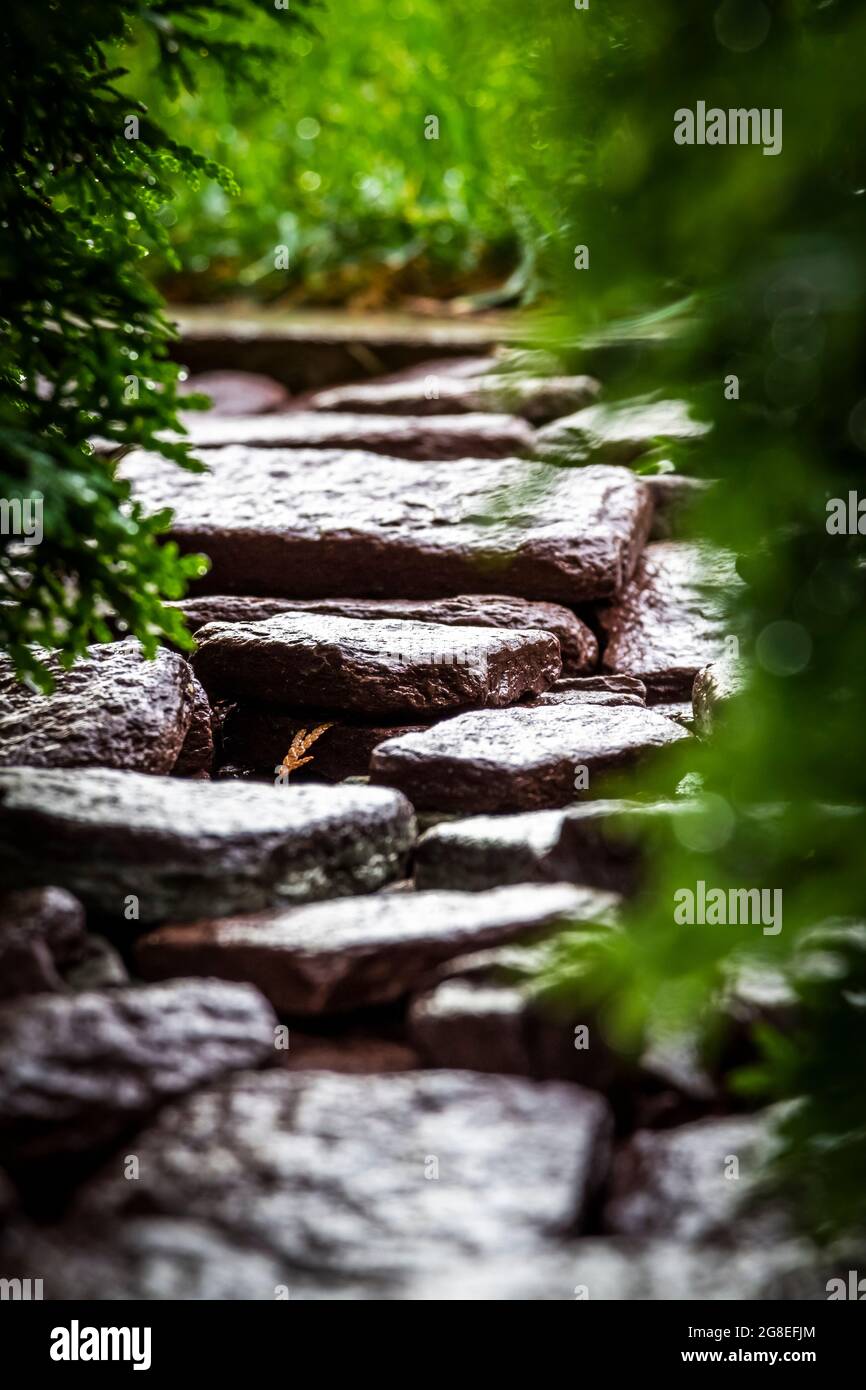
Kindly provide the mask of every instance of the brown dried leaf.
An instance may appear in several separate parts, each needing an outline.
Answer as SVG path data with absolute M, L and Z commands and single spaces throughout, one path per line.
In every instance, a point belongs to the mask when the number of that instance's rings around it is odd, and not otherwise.
M 305 728 L 298 730 L 293 739 L 288 752 L 282 761 L 281 765 L 286 771 L 287 777 L 293 771 L 313 760 L 313 756 L 302 756 L 323 733 L 333 725 L 333 721 L 318 726 L 308 734 Z

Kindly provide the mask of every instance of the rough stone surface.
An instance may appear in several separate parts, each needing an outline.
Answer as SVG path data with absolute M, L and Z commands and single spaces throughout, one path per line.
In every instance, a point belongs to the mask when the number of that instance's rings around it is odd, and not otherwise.
M 188 437 L 196 447 L 219 447 L 242 444 L 252 447 L 271 447 L 363 450 L 402 459 L 439 461 L 513 456 L 531 452 L 535 433 L 527 421 L 516 416 L 477 413 L 449 416 L 401 416 L 297 411 L 259 417 L 255 422 L 243 416 L 233 418 L 191 415 L 186 422 Z
M 616 1234 L 635 1236 L 668 1236 L 684 1241 L 732 1238 L 771 1146 L 767 1114 L 701 1120 L 669 1130 L 637 1132 L 621 1149 L 615 1161 L 604 1216 L 605 1229 Z M 766 1227 L 778 1236 L 783 1230 L 778 1212 L 764 1212 L 751 1218 L 748 1226 L 752 1237 Z M 732 1177 L 732 1159 L 737 1159 L 738 1178 Z
M 483 816 L 441 823 L 421 835 L 414 856 L 415 883 L 419 890 L 452 888 L 460 890 L 477 891 L 509 884 L 556 881 L 548 866 L 551 852 L 558 842 L 565 812 L 559 809 L 493 817 Z
M 209 396 L 212 402 L 208 414 L 212 416 L 247 417 L 284 409 L 289 403 L 290 397 L 285 387 L 270 377 L 251 372 L 219 370 L 213 370 L 190 377 L 179 386 L 182 395 L 200 393 Z M 198 412 L 186 412 L 193 439 L 198 422 L 208 418 Z
M 528 708 L 539 708 L 559 705 L 572 706 L 591 705 L 607 707 L 629 706 L 634 707 L 646 707 L 646 701 L 641 697 L 633 693 L 621 692 L 607 692 L 600 690 L 561 689 L 557 690 L 550 689 L 532 698 L 523 700 L 522 705 Z
M 490 591 L 569 604 L 617 595 L 630 577 L 649 530 L 653 505 L 646 487 L 629 470 L 602 466 L 575 470 L 551 468 L 514 459 L 432 463 L 421 470 L 411 463 L 366 453 L 229 447 L 198 454 L 211 470 L 203 475 L 186 472 L 154 455 L 135 453 L 122 460 L 119 472 L 132 483 L 134 496 L 149 510 L 173 508 L 172 535 L 184 551 L 205 551 L 213 561 L 210 573 L 198 584 L 214 592 L 314 597 L 411 595 L 428 598 Z
M 36 996 L 0 1007 L 0 1155 L 5 1163 L 93 1150 L 117 1137 L 159 1105 L 235 1070 L 259 1065 L 273 1058 L 275 1017 L 266 1001 L 252 987 L 207 980 L 177 980 L 165 985 L 60 996 Z
M 221 731 L 222 757 L 226 765 L 253 768 L 274 774 L 286 755 L 296 734 L 303 730 L 307 733 L 326 722 L 332 723 L 307 750 L 312 762 L 290 773 L 292 783 L 312 781 L 339 782 L 349 777 L 367 776 L 373 749 L 389 738 L 421 729 L 421 724 L 393 725 L 337 720 L 323 712 L 279 712 L 272 709 L 236 704 L 226 714 Z
M 585 895 L 564 885 L 510 887 L 483 894 L 448 892 L 377 895 L 337 900 L 286 911 L 163 927 L 139 939 L 136 946 L 137 967 L 146 979 L 196 975 L 250 981 L 263 991 L 281 1014 L 312 1015 L 389 1002 L 407 995 L 434 965 L 464 953 L 545 931 L 585 907 Z
M 653 401 L 649 397 L 626 402 L 590 405 L 567 417 L 555 420 L 539 431 L 537 438 L 537 452 L 540 457 L 567 463 L 583 463 L 590 459 L 627 464 L 659 445 L 697 441 L 709 433 L 710 426 L 692 420 L 686 403 L 674 400 Z
M 744 668 L 741 663 L 733 660 L 723 660 L 709 665 L 698 671 L 694 679 L 692 691 L 692 706 L 696 730 L 703 737 L 710 737 L 724 720 L 732 705 L 745 689 L 746 681 Z
M 573 1086 L 449 1072 L 354 1076 L 273 1072 L 239 1076 L 166 1109 L 137 1140 L 141 1178 L 127 1183 L 113 1166 L 82 1191 L 77 1210 L 84 1217 L 119 1218 L 134 1209 L 208 1223 L 228 1237 L 285 1260 L 293 1271 L 290 1287 L 317 1288 L 339 1298 L 339 1289 L 363 1277 L 369 1291 L 402 1288 L 407 1279 L 449 1269 L 458 1258 L 498 1257 L 527 1261 L 582 1218 L 609 1155 L 610 1116 L 602 1097 Z M 439 1179 L 430 1180 L 435 1161 Z
M 208 595 L 186 600 L 174 605 L 182 612 L 191 633 L 212 622 L 239 623 L 259 622 L 285 612 L 329 614 L 333 616 L 371 621 L 387 619 L 472 627 L 538 629 L 552 633 L 559 640 L 564 674 L 577 677 L 595 669 L 598 661 L 598 642 L 590 628 L 568 609 L 558 604 L 534 602 L 499 594 L 472 594 L 434 600 L 390 599 L 316 599 L 297 600 L 236 595 Z M 630 678 L 595 677 L 604 682 L 603 689 L 613 688 L 612 683 Z
M 55 1301 L 273 1301 L 286 1280 L 284 1264 L 264 1251 L 250 1250 L 203 1223 L 144 1216 L 104 1224 L 95 1219 L 37 1227 L 16 1222 L 0 1238 L 0 1256 L 5 1278 L 43 1279 L 43 1298 Z
M 582 883 L 628 895 L 634 893 L 640 884 L 646 862 L 652 856 L 655 837 L 661 837 L 669 846 L 672 818 L 690 813 L 694 803 L 685 798 L 678 800 L 641 803 L 622 800 L 604 799 L 569 808 L 563 815 L 558 838 L 546 858 L 545 873 L 560 880 Z
M 475 706 L 498 707 L 546 689 L 562 672 L 558 641 L 546 632 L 446 626 L 386 619 L 375 622 L 317 614 L 284 614 L 256 623 L 209 624 L 198 630 L 194 669 L 211 696 L 234 699 L 253 699 L 281 707 L 324 709 L 369 717 L 425 715 Z
M 425 810 L 499 812 L 552 808 L 578 800 L 575 784 L 577 768 L 588 768 L 591 795 L 604 774 L 642 761 L 690 735 L 679 726 L 647 709 L 624 706 L 609 708 L 581 704 L 577 706 L 559 705 L 535 709 L 486 710 L 460 715 L 422 732 L 387 741 L 374 751 L 371 761 L 372 781 L 402 789 L 417 808 Z
M 213 715 L 206 692 L 198 680 L 191 674 L 190 683 L 193 706 L 189 729 L 173 769 L 174 776 L 197 777 L 210 773 L 214 758 Z
M 568 676 L 564 675 L 550 686 L 553 693 L 565 691 L 584 692 L 594 692 L 606 694 L 635 696 L 640 703 L 646 703 L 646 688 L 642 681 L 630 676 L 614 675 Z
M 415 829 L 410 807 L 402 797 L 371 788 L 269 787 L 232 782 L 212 784 L 102 770 L 63 771 L 20 768 L 0 771 L 0 887 L 56 883 L 68 888 L 94 908 L 121 918 L 128 895 L 136 895 L 141 923 L 257 910 L 281 901 L 301 902 L 330 895 L 371 891 L 399 876 Z
M 690 696 L 697 671 L 725 653 L 725 640 L 732 632 L 731 601 L 741 584 L 734 571 L 732 556 L 691 542 L 661 542 L 647 546 L 632 580 L 618 600 L 601 608 L 600 620 L 609 637 L 602 660 L 603 670 L 638 676 L 647 686 L 649 703 L 687 700 Z
M 692 705 L 689 701 L 659 702 L 652 705 L 653 711 L 662 715 L 680 724 L 689 731 L 694 731 L 694 718 Z
M 493 374 L 465 379 L 443 377 L 432 392 L 426 379 L 405 380 L 382 385 L 378 382 L 348 385 L 319 392 L 309 402 L 315 410 L 400 415 L 448 415 L 463 412 L 506 411 L 539 423 L 587 406 L 598 394 L 599 384 L 588 376 L 537 378 Z
M 10 661 L 0 657 L 0 766 L 25 765 L 47 767 L 107 767 L 162 774 L 172 771 L 190 728 L 195 701 L 192 673 L 188 663 L 175 653 L 159 649 L 154 660 L 147 660 L 135 640 L 88 647 L 88 657 L 66 672 L 50 655 L 44 660 L 56 683 L 53 693 L 47 696 L 16 680 Z

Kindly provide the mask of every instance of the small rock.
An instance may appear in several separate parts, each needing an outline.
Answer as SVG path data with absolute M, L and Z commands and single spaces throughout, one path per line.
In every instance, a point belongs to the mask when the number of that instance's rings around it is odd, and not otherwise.
M 274 705 L 352 713 L 370 718 L 426 715 L 474 706 L 500 706 L 545 689 L 562 671 L 558 641 L 547 632 L 458 627 L 385 619 L 374 622 L 317 614 L 283 614 L 255 623 L 211 623 L 198 630 L 194 667 L 199 678 L 213 697 L 256 700 Z
M 537 377 L 519 377 L 504 374 L 464 378 L 444 377 L 436 382 L 436 391 L 432 393 L 426 378 L 382 384 L 378 382 L 347 385 L 320 392 L 311 398 L 310 405 L 314 410 L 399 415 L 447 415 L 465 412 L 504 411 L 540 423 L 588 405 L 598 393 L 599 385 L 593 378 L 582 376 L 545 378 Z
M 598 617 L 609 636 L 601 665 L 605 671 L 632 674 L 645 681 L 650 704 L 690 699 L 696 671 L 724 653 L 726 640 L 732 632 L 732 600 L 742 584 L 735 574 L 732 557 L 700 544 L 685 542 L 660 542 L 648 546 L 629 585 L 616 602 L 603 606 Z
M 84 910 L 77 899 L 61 888 L 46 887 L 4 893 L 0 898 L 0 999 L 7 1000 L 20 995 L 64 990 L 63 972 L 81 957 L 86 941 Z
M 0 1007 L 0 1157 L 7 1163 L 95 1150 L 113 1140 L 161 1104 L 236 1069 L 258 1066 L 273 1058 L 275 1017 L 266 1001 L 252 987 L 211 981 L 179 980 L 165 985 L 59 996 L 41 995 Z
M 333 895 L 372 891 L 400 875 L 415 832 L 411 808 L 401 796 L 374 788 L 262 786 L 228 781 L 214 784 L 93 769 L 76 771 L 17 768 L 0 771 L 0 886 L 61 884 L 101 913 L 144 923 L 257 910 L 281 901 L 301 902 Z
M 162 927 L 138 940 L 135 954 L 140 972 L 147 980 L 196 975 L 248 981 L 257 985 L 281 1014 L 308 1015 L 336 1012 L 390 1002 L 407 995 L 436 964 L 473 950 L 544 932 L 583 909 L 586 897 L 569 886 L 510 887 L 483 894 L 448 892 L 378 895 L 339 900 L 290 910 Z
M 199 393 L 211 398 L 210 416 L 255 416 L 287 408 L 290 401 L 289 393 L 280 383 L 266 376 L 250 372 L 213 370 L 194 375 L 179 384 L 180 395 Z M 202 417 L 196 412 L 186 412 L 191 430 Z
M 675 400 L 659 401 L 647 397 L 616 403 L 590 405 L 574 414 L 554 421 L 538 431 L 536 451 L 539 457 L 561 463 L 580 464 L 590 460 L 629 464 L 651 449 L 671 443 L 693 442 L 707 436 L 711 426 L 692 420 L 687 403 Z
M 558 1234 L 579 1226 L 606 1166 L 610 1142 L 611 1117 L 602 1097 L 573 1086 L 447 1071 L 358 1076 L 273 1071 L 238 1076 L 164 1110 L 135 1143 L 140 1162 L 140 1181 L 128 1183 L 115 1165 L 84 1185 L 76 1207 L 79 1218 L 121 1221 L 140 1211 L 215 1225 L 226 1238 L 288 1262 L 292 1297 L 321 1292 L 332 1298 L 363 1279 L 369 1296 L 402 1292 L 408 1280 L 445 1272 L 458 1260 L 495 1256 L 525 1264 L 551 1247 Z
M 122 460 L 118 470 L 146 511 L 173 509 L 171 533 L 183 551 L 206 551 L 213 564 L 205 582 L 210 592 L 280 595 L 297 598 L 394 596 L 441 597 L 494 590 L 523 598 L 574 604 L 618 594 L 631 576 L 651 523 L 652 503 L 646 487 L 630 470 L 598 466 L 576 470 L 553 468 L 516 459 L 432 463 L 421 469 L 409 462 L 363 452 L 229 448 L 199 451 L 208 473 L 190 473 L 154 454 L 132 453 Z
M 415 884 L 419 890 L 452 888 L 467 891 L 477 891 L 511 884 L 553 882 L 558 878 L 549 867 L 550 855 L 559 840 L 565 811 L 551 810 L 498 816 L 483 816 L 444 822 L 426 831 L 419 840 L 414 855 Z
M 212 768 L 214 753 L 213 726 L 213 713 L 206 693 L 198 680 L 191 675 L 190 681 L 192 704 L 192 715 L 187 735 L 173 769 L 173 775 L 184 777 L 200 777 L 204 774 L 209 774 Z
M 642 707 L 620 706 L 609 708 L 581 704 L 551 706 L 535 709 L 485 710 L 456 716 L 420 733 L 411 734 L 380 744 L 371 757 L 372 782 L 397 787 L 421 810 L 499 812 L 552 808 L 575 802 L 582 790 L 577 771 L 587 769 L 591 796 L 603 774 L 638 763 L 690 735 L 678 725 Z
M 515 629 L 538 629 L 552 633 L 560 643 L 563 672 L 573 677 L 594 669 L 598 661 L 598 643 L 590 628 L 568 609 L 557 604 L 534 602 L 504 595 L 473 594 L 435 600 L 381 599 L 316 599 L 299 600 L 231 595 L 202 596 L 174 604 L 183 614 L 190 631 L 194 633 L 208 623 L 243 623 L 258 622 L 283 613 L 315 613 L 371 621 L 387 619 L 472 627 Z M 626 677 L 594 677 L 605 684 L 596 688 L 613 688 L 610 683 L 630 679 Z M 641 683 L 635 680 L 634 685 L 646 692 Z
M 187 662 L 175 653 L 159 648 L 153 661 L 145 658 L 138 642 L 130 640 L 88 647 L 87 658 L 65 671 L 54 655 L 43 658 L 55 682 L 54 692 L 47 696 L 18 681 L 8 658 L 0 657 L 0 696 L 4 705 L 0 718 L 0 766 L 124 768 L 133 771 L 166 774 L 174 768 L 190 728 L 195 704 L 191 670 Z

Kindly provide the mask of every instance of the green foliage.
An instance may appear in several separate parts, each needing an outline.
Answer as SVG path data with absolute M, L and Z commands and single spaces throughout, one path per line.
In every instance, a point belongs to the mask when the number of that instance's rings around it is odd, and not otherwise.
M 665 0 L 642 6 L 615 0 L 580 11 L 554 0 L 512 8 L 538 83 L 533 131 L 514 154 L 524 173 L 519 187 L 536 227 L 539 266 L 549 292 L 538 325 L 576 361 L 599 362 L 608 399 L 649 391 L 685 398 L 714 431 L 686 466 L 724 483 L 694 522 L 697 532 L 737 552 L 745 589 L 732 630 L 751 669 L 749 697 L 712 742 L 680 755 L 683 773 L 697 761 L 709 800 L 698 823 L 653 848 L 651 876 L 626 932 L 603 958 L 604 994 L 615 1001 L 610 1024 L 626 1039 L 655 1019 L 682 1023 L 704 1016 L 720 973 L 739 954 L 773 959 L 799 980 L 797 943 L 804 931 L 832 918 L 856 919 L 865 904 L 863 769 L 866 760 L 863 536 L 828 534 L 826 503 L 862 485 L 866 427 L 866 115 L 861 98 L 866 12 L 851 1 L 704 4 Z M 822 1174 L 799 1209 L 822 1235 L 866 1223 L 862 1169 L 866 1112 L 859 1062 L 866 1046 L 863 953 L 838 947 L 839 966 L 807 996 L 802 1033 L 793 1046 L 770 1042 L 760 1079 L 768 1095 L 802 1099 L 786 1129 L 779 1174 L 786 1182 Z M 673 893 L 702 879 L 714 886 L 781 888 L 784 895 L 784 931 L 771 939 L 754 927 L 677 926 L 673 918 Z M 709 107 L 782 108 L 784 146 L 776 157 L 753 145 L 677 145 L 673 114 L 700 101 Z M 589 247 L 590 269 L 574 270 L 574 247 Z M 739 377 L 739 400 L 725 399 L 725 378 Z M 647 776 L 644 795 L 662 790 Z M 590 356 L 577 345 L 595 340 Z
M 248 95 L 230 103 L 205 71 L 198 94 L 175 102 L 160 91 L 144 51 L 135 61 L 124 89 L 144 100 L 166 125 L 235 171 L 244 195 L 234 200 L 213 184 L 183 192 L 168 214 L 182 273 L 170 281 L 164 261 L 157 268 L 174 296 L 190 298 L 241 288 L 266 298 L 288 294 L 317 301 L 377 303 L 401 293 L 444 295 L 502 280 L 515 261 L 515 211 L 512 205 L 510 143 L 524 122 L 531 89 L 518 48 L 508 43 L 483 6 L 444 4 L 437 0 L 354 0 L 350 6 L 331 0 L 312 16 L 319 36 L 300 29 L 286 39 L 292 63 L 271 64 L 273 95 L 264 101 Z M 425 139 L 425 119 L 433 114 L 439 121 L 438 139 Z M 275 247 L 287 247 L 289 268 L 275 269 Z
M 137 39 L 156 46 L 159 73 L 172 90 L 194 86 L 196 67 L 207 61 L 238 83 L 252 77 L 271 48 L 233 38 L 230 26 L 263 16 L 250 0 L 212 4 L 207 14 L 191 0 L 77 0 L 73 3 L 7 7 L 0 22 L 0 153 L 0 497 L 8 504 L 41 501 L 43 539 L 39 545 L 24 545 L 6 520 L 0 540 L 0 643 L 21 670 L 43 685 L 47 676 L 32 646 L 60 647 L 69 662 L 91 641 L 107 640 L 109 616 L 153 651 L 160 634 L 188 644 L 179 618 L 160 601 L 180 596 L 188 577 L 201 572 L 205 561 L 157 541 L 169 518 L 144 516 L 106 460 L 94 455 L 88 440 L 97 436 L 122 449 L 141 445 L 192 467 L 186 444 L 164 442 L 163 431 L 178 429 L 177 368 L 166 359 L 171 330 L 141 263 L 155 246 L 168 255 L 167 233 L 159 214 L 171 198 L 173 177 L 217 179 L 227 190 L 235 186 L 225 170 L 177 140 L 116 87 L 125 70 L 106 55 Z M 208 51 L 207 34 L 216 12 L 230 28 L 224 40 Z

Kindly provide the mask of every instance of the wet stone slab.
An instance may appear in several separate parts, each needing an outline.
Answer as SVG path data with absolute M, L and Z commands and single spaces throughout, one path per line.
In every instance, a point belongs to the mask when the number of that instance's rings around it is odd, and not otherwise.
M 602 1098 L 573 1086 L 445 1071 L 363 1076 L 273 1072 L 241 1075 L 166 1109 L 137 1140 L 141 1177 L 131 1184 L 111 1168 L 82 1189 L 76 1212 L 85 1219 L 121 1219 L 131 1208 L 208 1224 L 227 1238 L 286 1262 L 293 1296 L 318 1287 L 334 1296 L 361 1277 L 371 1290 L 402 1288 L 408 1279 L 449 1269 L 457 1259 L 492 1255 L 522 1261 L 541 1254 L 563 1231 L 577 1228 L 609 1159 L 610 1114 Z
M 605 773 L 638 764 L 690 736 L 682 727 L 641 706 L 556 705 L 533 709 L 486 710 L 460 715 L 426 731 L 391 740 L 375 749 L 371 761 L 372 782 L 399 788 L 421 810 L 500 812 L 554 808 L 568 805 L 584 795 L 582 768 L 587 771 L 590 796 Z
M 742 584 L 735 572 L 733 556 L 696 543 L 671 541 L 648 545 L 631 582 L 617 601 L 601 608 L 600 621 L 608 636 L 601 667 L 608 672 L 635 675 L 645 682 L 650 703 L 689 700 L 696 672 L 726 652 L 726 641 L 735 631 L 733 604 Z
M 415 832 L 411 808 L 402 796 L 371 788 L 261 786 L 235 782 L 208 783 L 101 770 L 63 771 L 20 768 L 0 771 L 0 887 L 55 883 L 76 893 L 89 906 L 119 919 L 130 914 L 129 896 L 134 898 L 132 920 L 146 922 L 257 910 L 281 901 L 302 902 L 329 896 L 372 891 L 400 875 Z
M 199 584 L 214 593 L 241 593 L 300 598 L 413 596 L 426 598 L 489 592 L 570 604 L 617 595 L 631 576 L 650 527 L 652 504 L 647 489 L 630 470 L 600 466 L 576 470 L 552 468 L 515 459 L 432 463 L 422 469 L 411 463 L 368 453 L 230 447 L 199 452 L 210 473 L 192 474 L 149 454 L 130 454 L 120 465 L 120 473 L 132 483 L 134 496 L 150 511 L 169 506 L 175 512 L 171 534 L 183 550 L 208 553 L 213 569 Z
M 560 674 L 561 662 L 557 638 L 544 632 L 451 626 L 386 619 L 375 622 L 318 614 L 283 614 L 255 623 L 211 623 L 198 630 L 194 670 L 212 697 L 258 701 L 284 707 L 324 709 L 371 718 L 426 715 L 476 706 L 501 706 L 546 689 Z
M 229 1073 L 273 1060 L 275 1015 L 263 997 L 250 986 L 207 980 L 176 980 L 163 985 L 78 993 L 66 996 L 40 995 L 0 1007 L 0 1155 L 7 1164 L 97 1149 L 120 1135 L 161 1104 Z
M 546 932 L 587 907 L 585 896 L 567 886 L 532 887 L 523 885 L 482 894 L 451 892 L 385 894 L 338 900 L 280 912 L 165 926 L 139 939 L 135 948 L 139 972 L 148 980 L 197 975 L 254 982 L 282 1015 L 310 1015 L 335 1012 L 389 1002 L 407 995 L 435 965 L 463 953 Z
M 211 404 L 208 412 L 209 416 L 252 417 L 283 409 L 289 404 L 290 398 L 287 389 L 272 378 L 259 373 L 227 370 L 213 370 L 192 376 L 180 384 L 180 395 L 203 394 L 210 398 Z M 187 418 L 191 427 L 206 417 L 198 412 L 187 412 Z
M 88 647 L 87 658 L 65 671 L 54 656 L 44 658 L 55 683 L 53 694 L 41 694 L 18 680 L 8 659 L 0 657 L 0 766 L 25 765 L 47 767 L 103 767 L 162 774 L 172 771 L 185 744 L 198 698 L 190 665 L 177 654 L 159 648 L 155 660 L 147 660 L 135 640 Z
M 428 416 L 400 416 L 313 411 L 292 411 L 276 415 L 263 415 L 256 418 L 189 414 L 186 424 L 189 440 L 197 447 L 235 446 L 363 450 L 402 459 L 440 461 L 464 459 L 468 457 L 493 458 L 520 455 L 532 451 L 535 436 L 532 427 L 523 418 L 499 413 Z
M 580 676 L 595 669 L 598 661 L 598 642 L 591 629 L 572 612 L 559 604 L 535 602 L 500 594 L 471 594 L 439 599 L 352 599 L 344 598 L 299 600 L 238 595 L 206 595 L 185 600 L 175 605 L 183 614 L 189 630 L 193 633 L 210 622 L 239 623 L 259 622 L 282 613 L 314 613 L 371 621 L 386 619 L 458 626 L 543 630 L 551 633 L 560 641 L 563 675 Z M 628 678 L 595 677 L 611 689 L 611 682 Z
M 598 395 L 599 384 L 589 376 L 522 377 L 499 374 L 461 379 L 428 373 L 425 377 L 382 384 L 377 382 L 347 385 L 319 392 L 311 398 L 310 405 L 315 410 L 392 415 L 447 415 L 463 412 L 507 412 L 540 424 L 586 406 Z

